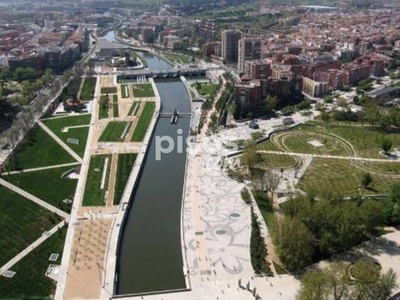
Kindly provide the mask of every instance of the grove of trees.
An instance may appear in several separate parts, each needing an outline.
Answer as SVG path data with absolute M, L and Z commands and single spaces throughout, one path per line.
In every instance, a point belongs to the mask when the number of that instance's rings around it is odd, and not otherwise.
M 371 259 L 365 258 L 359 260 L 352 265 L 342 262 L 335 262 L 322 269 L 310 270 L 306 272 L 301 281 L 301 288 L 296 298 L 298 300 L 387 300 L 392 294 L 397 287 L 396 281 L 397 277 L 396 273 L 391 269 L 384 273 L 381 272 L 379 266 Z
M 341 199 L 330 198 L 318 199 L 297 195 L 282 205 L 283 217 L 276 221 L 272 234 L 273 240 L 282 263 L 291 271 L 296 271 L 315 262 L 351 248 L 372 237 L 377 235 L 379 229 L 387 220 L 384 211 L 384 204 L 376 200 L 358 199 L 345 201 Z M 395 198 L 387 205 L 387 214 L 397 216 L 397 209 L 400 198 L 397 194 L 399 187 Z M 389 209 L 393 208 L 393 214 Z

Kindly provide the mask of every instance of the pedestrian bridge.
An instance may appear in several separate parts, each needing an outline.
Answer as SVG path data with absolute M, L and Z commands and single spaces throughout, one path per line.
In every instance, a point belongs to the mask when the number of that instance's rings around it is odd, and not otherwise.
M 180 76 L 189 77 L 205 76 L 208 69 L 204 68 L 181 68 L 183 69 L 173 68 L 175 69 L 157 70 L 135 70 L 119 71 L 117 75 L 118 81 L 131 80 L 136 80 L 144 78 L 162 79 L 171 78 L 179 78 Z

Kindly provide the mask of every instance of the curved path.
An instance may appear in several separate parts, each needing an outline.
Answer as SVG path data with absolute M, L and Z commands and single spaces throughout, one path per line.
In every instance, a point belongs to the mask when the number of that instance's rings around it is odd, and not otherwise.
M 350 160 L 352 165 L 357 168 L 364 171 L 379 175 L 384 177 L 395 178 L 400 178 L 400 174 L 389 172 L 382 171 L 367 167 L 363 165 L 363 162 L 395 163 L 399 163 L 400 160 L 397 160 L 370 158 L 361 157 L 357 156 L 356 151 L 353 146 L 350 142 L 337 135 L 332 133 L 318 132 L 305 132 L 287 131 L 274 134 L 271 136 L 270 140 L 274 146 L 281 150 L 283 152 L 277 151 L 265 151 L 261 150 L 260 153 L 279 154 L 284 155 L 288 155 L 292 156 L 296 158 L 307 157 L 317 158 L 338 159 L 345 159 Z M 285 139 L 290 136 L 297 135 L 303 135 L 306 134 L 312 134 L 329 137 L 335 139 L 346 152 L 349 156 L 316 154 L 302 153 L 298 153 L 292 152 L 290 148 L 285 144 Z

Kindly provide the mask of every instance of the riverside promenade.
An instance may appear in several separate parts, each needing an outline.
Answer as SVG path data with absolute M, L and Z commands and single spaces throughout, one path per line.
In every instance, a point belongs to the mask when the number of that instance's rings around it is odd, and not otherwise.
M 119 241 L 124 221 L 127 216 L 133 190 L 137 183 L 139 178 L 151 139 L 158 119 L 161 106 L 161 100 L 156 86 L 153 79 L 150 79 L 155 95 L 154 99 L 156 104 L 155 112 L 152 119 L 140 150 L 136 159 L 135 164 L 132 170 L 127 184 L 124 191 L 121 201 L 115 214 L 107 244 L 108 244 L 104 262 L 104 274 L 102 282 L 101 299 L 108 299 L 113 296 L 115 279 L 118 248 Z
M 151 137 L 157 120 L 160 107 L 160 98 L 153 80 L 149 80 L 155 92 L 155 97 L 138 99 L 133 96 L 122 99 L 120 86 L 117 82 L 116 76 L 99 76 L 95 90 L 94 109 L 91 120 L 87 146 L 83 160 L 80 175 L 71 213 L 70 221 L 63 254 L 59 278 L 55 295 L 55 299 L 71 299 L 84 298 L 89 299 L 110 298 L 113 292 L 113 284 L 107 284 L 107 278 L 111 275 L 111 283 L 114 279 L 116 253 L 121 224 L 134 186 L 146 153 L 148 143 Z M 155 102 L 156 108 L 143 142 L 130 142 L 130 138 L 122 141 L 105 143 L 99 142 L 100 137 L 111 121 L 126 121 L 132 124 L 132 128 L 136 127 L 140 113 L 134 117 L 129 115 L 129 108 L 135 101 L 148 102 Z M 110 173 L 106 186 L 106 192 L 103 206 L 89 206 L 83 203 L 85 188 L 89 172 L 91 156 L 110 155 L 115 159 L 110 160 L 110 168 L 105 170 Z M 118 180 L 117 175 L 118 154 L 135 153 L 137 156 L 119 205 L 114 204 L 115 181 Z M 109 118 L 101 119 L 99 114 L 101 89 L 107 87 L 117 87 L 119 118 L 114 118 L 110 107 Z

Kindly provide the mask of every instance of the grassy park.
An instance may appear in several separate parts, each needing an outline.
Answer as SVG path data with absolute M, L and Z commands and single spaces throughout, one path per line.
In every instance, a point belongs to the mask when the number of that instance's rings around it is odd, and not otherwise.
M 128 122 L 110 121 L 100 137 L 99 142 L 116 142 L 121 141 L 121 137 L 123 133 L 126 126 L 128 126 L 129 122 Z
M 360 157 L 386 159 L 382 154 L 382 140 L 386 138 L 392 142 L 392 149 L 400 146 L 400 134 L 392 128 L 388 133 L 378 128 L 369 126 L 356 126 L 344 123 L 339 124 L 315 122 L 310 122 L 299 126 L 291 130 L 279 132 L 271 136 L 269 140 L 258 145 L 258 149 L 273 151 L 290 151 L 299 153 L 341 156 L 356 156 Z M 387 193 L 390 187 L 397 179 L 386 175 L 400 175 L 400 164 L 393 162 L 380 162 L 360 161 L 353 163 L 349 160 L 314 158 L 310 166 L 305 173 L 297 187 L 307 192 L 311 191 L 319 195 L 327 193 L 344 196 L 353 196 L 359 194 L 374 194 Z M 290 167 L 296 158 L 284 155 L 262 154 L 257 167 L 270 169 Z M 372 177 L 372 184 L 367 188 L 361 188 L 361 182 L 366 173 L 370 173 Z M 315 146 L 309 143 L 313 141 L 321 142 L 321 146 Z
M 384 158 L 380 153 L 382 140 L 385 138 L 391 139 L 394 148 L 400 147 L 400 131 L 393 129 L 388 132 L 386 132 L 377 127 L 365 126 L 353 126 L 349 124 L 334 124 L 314 122 L 311 122 L 304 125 L 299 126 L 289 132 L 300 133 L 298 132 L 304 133 L 303 137 L 310 136 L 316 134 L 321 135 L 317 139 L 322 142 L 327 141 L 327 146 L 323 148 L 329 148 L 332 150 L 335 146 L 336 142 L 338 146 L 333 151 L 331 155 L 342 155 L 343 152 L 338 145 L 341 139 L 352 145 L 357 156 L 368 158 Z M 307 151 L 304 147 L 304 142 L 298 141 L 302 138 L 295 139 L 294 142 L 292 137 L 287 139 L 286 144 L 292 151 L 297 152 Z M 322 150 L 314 150 L 314 152 L 323 151 L 327 152 L 322 154 L 329 154 L 330 151 Z M 306 153 L 311 153 L 309 149 Z M 311 138 L 305 138 L 308 140 Z
M 348 160 L 315 158 L 305 173 L 297 186 L 299 188 L 307 192 L 312 191 L 318 195 L 322 195 L 325 193 L 330 193 L 334 195 L 349 196 L 358 195 L 360 191 L 363 194 L 375 194 L 388 193 L 390 186 L 399 180 L 380 176 L 377 174 L 372 174 L 372 182 L 369 188 L 365 189 L 360 187 L 363 176 L 366 172 L 356 167 Z
M 261 154 L 261 156 L 260 163 L 256 166 L 263 169 L 278 169 L 285 168 L 283 169 L 295 167 L 296 163 L 296 159 L 291 156 L 274 154 Z
M 111 155 L 97 155 L 91 157 L 86 183 L 84 196 L 83 199 L 83 206 L 104 206 L 105 202 L 105 196 L 108 189 L 109 176 L 111 161 Z M 101 185 L 104 169 L 106 166 L 106 172 L 103 189 Z M 106 158 L 109 162 L 105 165 Z
M 125 84 L 124 84 L 122 85 L 121 86 L 121 94 L 122 98 L 129 98 L 129 86 Z
M 4 176 L 4 179 L 29 193 L 50 204 L 69 213 L 70 209 L 70 205 L 62 201 L 68 199 L 73 200 L 77 183 L 76 179 L 63 178 L 61 177 L 64 173 L 77 167 L 71 166 L 73 167 L 67 167 L 22 173 Z
M 86 100 L 92 100 L 95 92 L 96 83 L 97 79 L 96 77 L 89 77 L 85 78 L 84 84 L 82 88 L 81 95 L 81 99 Z
M 133 96 L 137 98 L 144 97 L 153 97 L 155 96 L 152 84 L 148 83 L 143 83 L 145 84 L 132 84 L 133 94 Z
M 35 126 L 27 135 L 25 143 L 22 143 L 19 149 L 11 156 L 10 161 L 7 167 L 8 171 L 27 169 L 48 166 L 69 163 L 75 162 L 74 158 L 67 152 L 49 135 L 41 128 L 39 126 Z
M 220 86 L 219 84 L 205 83 L 201 83 L 195 82 L 197 83 L 192 84 L 192 87 L 196 88 L 196 89 L 200 95 L 204 96 L 208 96 L 210 97 L 214 95 L 216 93 Z
M 34 296 L 44 299 L 50 297 L 54 294 L 57 283 L 45 275 L 49 264 L 61 265 L 61 261 L 67 228 L 63 227 L 44 242 L 15 265 L 12 267 L 12 271 L 17 273 L 11 278 L 0 276 L 0 298 L 9 298 L 30 299 Z M 57 261 L 49 261 L 49 257 L 53 253 L 59 254 Z
M 155 107 L 155 102 L 146 102 L 144 106 L 143 110 L 140 116 L 132 137 L 131 141 L 134 142 L 142 142 L 145 136 L 150 123 L 154 113 Z
M 115 87 L 102 87 L 101 90 L 101 94 L 113 94 L 117 93 L 117 88 Z
M 163 52 L 163 55 L 166 59 L 175 64 L 189 64 L 192 62 L 191 58 L 186 55 L 175 53 L 171 53 Z
M 60 118 L 52 118 L 43 120 L 43 123 L 65 143 L 74 151 L 80 156 L 83 157 L 85 151 L 87 139 L 88 137 L 89 127 L 69 128 L 67 132 L 63 132 L 64 128 L 73 126 L 90 125 L 91 116 L 89 113 L 84 115 L 75 116 L 71 116 Z M 68 142 L 68 139 L 78 139 L 80 143 L 76 144 Z
M 31 201 L 9 190 L 4 187 L 0 186 L 0 207 L 1 215 L 0 222 L 1 232 L 0 247 L 1 251 L 0 260 L 0 265 L 2 266 L 32 243 L 42 235 L 44 231 L 48 231 L 60 221 L 59 217 L 50 212 Z
M 116 185 L 115 188 L 114 205 L 118 205 L 120 202 L 126 185 L 137 155 L 136 153 L 132 153 L 128 154 L 119 154 L 118 158 L 117 175 Z

